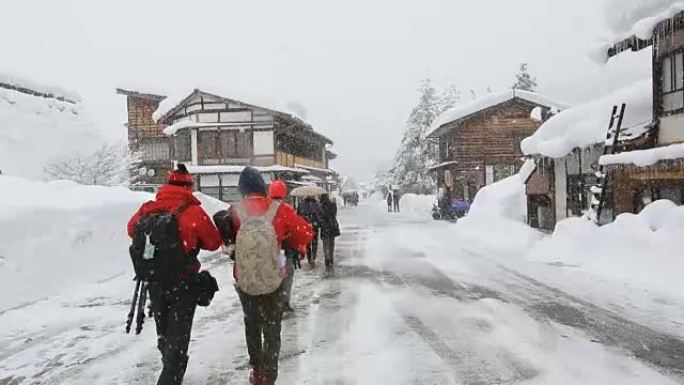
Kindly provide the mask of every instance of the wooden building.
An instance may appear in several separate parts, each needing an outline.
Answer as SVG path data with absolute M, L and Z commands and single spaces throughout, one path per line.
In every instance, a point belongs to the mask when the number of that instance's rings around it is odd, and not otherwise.
M 599 160 L 604 151 L 611 113 L 613 106 L 625 103 L 627 108 L 623 117 L 623 127 L 618 143 L 620 149 L 644 139 L 650 131 L 652 103 L 651 93 L 652 83 L 648 81 L 639 81 L 611 93 L 567 109 L 543 123 L 535 133 L 521 142 L 521 149 L 528 158 L 529 172 L 525 177 L 528 206 L 528 222 L 533 227 L 545 230 L 553 230 L 557 221 L 570 217 L 584 215 L 589 208 L 592 196 L 591 188 L 599 183 L 596 173 L 599 168 Z M 614 216 L 614 203 L 612 195 L 608 194 L 603 208 L 600 222 L 611 222 Z M 608 145 L 612 145 L 612 140 L 608 140 Z
M 157 95 L 143 94 L 119 90 L 129 98 L 129 137 L 138 142 L 147 159 L 152 159 L 170 169 L 176 161 L 186 163 L 190 172 L 196 175 L 197 190 L 225 201 L 233 201 L 239 198 L 237 187 L 238 175 L 245 166 L 250 165 L 259 169 L 266 180 L 281 179 L 293 185 L 317 183 L 326 187 L 327 178 L 336 173 L 329 168 L 329 161 L 336 155 L 327 149 L 333 142 L 314 130 L 309 124 L 292 114 L 199 90 L 195 90 L 179 100 L 169 100 Z M 166 170 L 160 166 L 157 174 L 166 175 Z M 162 183 L 164 178 L 160 178 L 150 182 Z
M 651 130 L 645 140 L 638 140 L 631 144 L 629 151 L 614 155 L 603 157 L 600 162 L 606 166 L 612 179 L 616 213 L 635 213 L 653 200 L 668 199 L 678 204 L 684 204 L 684 12 L 680 12 L 671 17 L 667 17 L 668 13 L 661 13 L 653 29 L 650 38 L 640 39 L 636 35 L 620 41 L 609 48 L 607 53 L 608 59 L 628 50 L 638 51 L 652 46 L 653 105 Z
M 432 126 L 428 137 L 439 141 L 439 164 L 431 168 L 436 174 L 439 187 L 450 200 L 456 199 L 472 201 L 480 188 L 515 174 L 522 165 L 524 158 L 520 148 L 520 142 L 535 132 L 541 123 L 540 120 L 554 110 L 564 108 L 564 105 L 552 101 L 536 93 L 517 90 L 511 90 L 498 94 L 493 94 L 457 107 L 441 115 Z M 541 118 L 536 119 L 531 116 L 536 108 Z

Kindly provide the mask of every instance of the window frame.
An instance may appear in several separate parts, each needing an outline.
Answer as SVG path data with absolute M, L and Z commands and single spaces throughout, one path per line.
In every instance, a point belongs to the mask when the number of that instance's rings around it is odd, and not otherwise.
M 660 76 L 660 81 L 659 85 L 660 91 L 660 108 L 663 115 L 667 116 L 677 114 L 684 112 L 684 49 L 679 49 L 670 52 L 659 60 Z M 681 107 L 667 110 L 665 102 L 666 97 L 679 94 L 681 99 Z M 669 71 L 666 71 L 666 60 L 670 61 Z M 667 79 L 669 82 L 669 90 L 665 88 Z M 677 59 L 678 55 L 681 59 L 678 64 Z M 677 84 L 678 76 L 681 84 Z

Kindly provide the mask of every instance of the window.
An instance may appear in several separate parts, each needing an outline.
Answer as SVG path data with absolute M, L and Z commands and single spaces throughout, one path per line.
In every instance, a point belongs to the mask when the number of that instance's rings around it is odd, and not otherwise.
M 242 132 L 236 132 L 237 138 L 237 153 L 238 157 L 246 158 L 252 156 L 252 132 L 248 131 Z
M 235 135 L 235 131 L 220 131 L 220 141 L 221 153 L 223 158 L 233 158 L 237 157 L 237 151 L 236 147 L 237 143 L 237 139 Z
M 188 132 L 188 134 L 179 135 L 174 138 L 175 152 L 175 160 L 182 161 L 191 161 L 191 138 Z
M 241 132 L 237 130 L 226 130 L 220 132 L 220 140 L 221 156 L 224 158 L 249 158 L 252 154 L 252 132 L 250 131 Z
M 198 135 L 198 139 L 199 155 L 200 158 L 217 158 L 217 131 L 200 131 Z
M 664 112 L 672 112 L 679 111 L 684 109 L 684 53 L 678 52 L 663 59 L 661 67 L 662 71 L 662 107 Z
M 162 161 L 169 160 L 170 156 L 169 145 L 169 139 L 165 138 L 154 138 L 150 139 L 141 139 L 139 143 L 140 147 L 141 156 L 143 161 Z

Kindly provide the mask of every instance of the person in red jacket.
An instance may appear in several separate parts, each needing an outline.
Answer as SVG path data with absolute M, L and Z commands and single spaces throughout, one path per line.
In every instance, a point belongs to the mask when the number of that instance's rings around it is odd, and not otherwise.
M 200 201 L 192 195 L 192 177 L 188 172 L 184 165 L 180 164 L 176 170 L 170 174 L 167 184 L 160 188 L 156 195 L 156 199 L 143 204 L 128 222 L 128 235 L 134 237 L 136 224 L 144 215 L 160 212 L 179 212 L 177 217 L 180 237 L 189 261 L 185 267 L 171 283 L 162 285 L 156 282 L 149 282 L 149 292 L 158 338 L 158 347 L 162 355 L 163 368 L 158 380 L 157 385 L 178 385 L 182 384 L 188 360 L 188 349 L 193 320 L 198 298 L 193 286 L 195 276 L 200 269 L 200 263 L 197 258 L 200 249 L 215 250 L 219 248 L 222 242 L 220 233 L 202 207 Z
M 243 308 L 246 339 L 252 370 L 250 374 L 250 383 L 258 385 L 270 385 L 275 383 L 278 373 L 278 360 L 281 342 L 281 324 L 282 318 L 281 297 L 282 285 L 274 291 L 263 295 L 251 295 L 236 287 Z M 217 221 L 224 240 L 229 245 L 234 244 L 240 230 L 241 220 L 237 206 L 241 205 L 247 216 L 261 216 L 267 213 L 273 202 L 267 195 L 267 186 L 258 170 L 247 166 L 239 176 L 238 186 L 244 200 L 234 205 Z M 280 203 L 273 219 L 273 225 L 279 247 L 284 243 L 304 254 L 308 244 L 314 235 L 311 226 L 297 214 L 292 206 Z M 239 284 L 240 278 L 240 269 L 234 269 L 234 275 Z

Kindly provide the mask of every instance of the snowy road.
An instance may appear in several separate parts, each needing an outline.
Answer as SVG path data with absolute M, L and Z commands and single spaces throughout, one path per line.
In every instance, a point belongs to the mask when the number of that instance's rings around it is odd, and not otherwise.
M 340 210 L 343 235 L 338 242 L 338 267 L 334 278 L 322 279 L 320 269 L 300 271 L 295 284 L 295 314 L 284 321 L 280 384 L 546 384 L 665 384 L 684 383 L 684 343 L 681 335 L 626 316 L 560 290 L 492 254 L 460 234 L 454 225 L 410 214 L 388 214 L 372 204 Z M 151 319 L 140 337 L 123 333 L 123 324 L 133 286 L 128 276 L 121 275 L 0 314 L 0 385 L 37 384 L 152 384 L 160 365 Z M 240 306 L 231 287 L 230 267 L 221 255 L 205 255 L 204 264 L 220 279 L 221 291 L 210 308 L 197 311 L 186 384 L 245 384 L 248 377 Z

